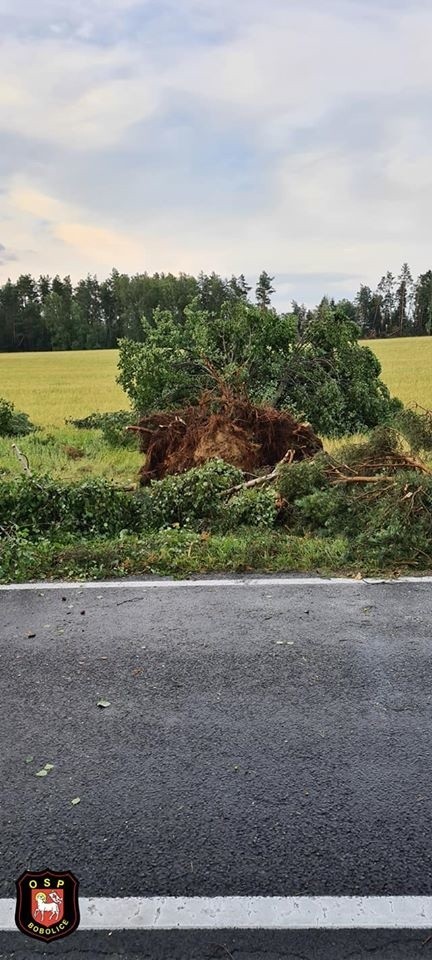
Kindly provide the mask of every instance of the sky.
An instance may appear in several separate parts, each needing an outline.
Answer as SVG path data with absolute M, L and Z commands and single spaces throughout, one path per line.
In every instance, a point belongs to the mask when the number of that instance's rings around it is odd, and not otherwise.
M 430 49 L 432 6 L 429 0 L 195 0 L 13 0 L 0 0 L 0 283 L 21 273 L 106 277 L 113 267 L 128 273 L 148 271 L 243 273 L 253 282 L 263 268 L 276 277 L 276 306 L 287 307 L 292 298 L 311 304 L 326 296 L 352 296 L 362 282 L 374 286 L 387 269 L 397 274 L 405 260 L 416 274 L 432 267 L 432 60 Z

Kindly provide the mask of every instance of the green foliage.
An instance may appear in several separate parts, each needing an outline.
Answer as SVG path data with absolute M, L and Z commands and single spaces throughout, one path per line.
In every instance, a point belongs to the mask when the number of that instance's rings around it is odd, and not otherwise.
M 301 418 L 306 418 L 317 432 L 327 437 L 341 437 L 345 435 L 362 432 L 391 419 L 402 407 L 400 401 L 390 397 L 388 389 L 379 377 L 381 368 L 378 360 L 371 350 L 358 343 L 359 328 L 352 321 L 336 316 L 325 301 L 307 325 L 301 339 L 288 354 L 274 402 L 279 406 L 288 406 Z
M 299 338 L 297 315 L 278 314 L 272 309 L 259 309 L 242 300 L 224 303 L 218 316 L 210 316 L 195 302 L 185 309 L 185 321 L 180 325 L 169 312 L 155 311 L 152 323 L 143 320 L 144 342 L 120 341 L 119 380 L 134 408 L 144 414 L 157 409 L 175 409 L 189 403 L 196 403 L 203 389 L 215 385 L 203 361 L 205 357 L 229 385 L 244 385 L 253 401 L 291 409 L 299 418 L 308 420 L 319 434 L 335 437 L 366 430 L 391 418 L 402 406 L 399 401 L 391 399 L 388 389 L 379 378 L 380 366 L 375 354 L 358 343 L 358 326 L 323 303 Z
M 137 446 L 136 434 L 132 432 L 127 432 L 125 428 L 133 423 L 135 419 L 134 414 L 129 411 L 115 411 L 117 412 L 97 413 L 93 413 L 84 418 L 68 420 L 65 422 L 79 429 L 100 429 L 104 439 L 109 446 L 119 448 L 124 447 L 133 448 Z
M 408 442 L 413 452 L 428 451 L 432 451 L 432 413 L 428 411 L 422 411 L 406 408 L 398 413 L 395 421 L 395 425 Z
M 153 481 L 148 489 L 150 494 L 152 507 L 152 524 L 159 527 L 176 525 L 202 529 L 210 524 L 216 524 L 224 509 L 221 493 L 242 481 L 242 472 L 220 460 L 214 460 L 192 469 L 183 474 L 169 476 L 159 481 Z
M 105 414 L 97 412 L 89 414 L 85 417 L 76 419 L 67 419 L 65 422 L 78 429 L 99 429 L 103 423 Z
M 402 439 L 401 435 L 394 425 L 383 425 L 376 428 L 369 433 L 367 437 L 359 441 L 347 441 L 339 446 L 335 455 L 336 460 L 340 463 L 350 466 L 354 466 L 367 460 L 382 458 L 401 451 L 402 445 Z
M 348 543 L 347 556 L 351 563 L 373 564 L 378 568 L 396 564 L 426 564 L 432 562 L 432 477 L 413 470 L 400 469 L 390 475 L 384 471 L 381 479 L 372 484 L 334 483 L 334 475 L 328 467 L 335 464 L 341 472 L 356 468 L 357 464 L 383 458 L 400 451 L 401 437 L 393 427 L 375 429 L 366 441 L 343 444 L 332 458 L 321 456 L 310 462 L 281 469 L 279 488 L 286 501 L 285 520 L 288 527 L 297 534 L 327 537 L 345 537 Z
M 327 550 L 332 562 L 366 572 L 408 567 L 426 568 L 432 564 L 432 477 L 408 468 L 380 474 L 374 483 L 345 484 L 340 475 L 359 465 L 401 452 L 401 437 L 393 427 L 380 427 L 364 441 L 344 444 L 333 456 L 321 454 L 314 459 L 281 468 L 274 486 L 243 490 L 228 496 L 228 491 L 242 481 L 242 472 L 218 459 L 184 473 L 155 481 L 137 494 L 121 491 L 101 479 L 68 485 L 41 476 L 0 481 L 0 577 L 9 578 L 31 572 L 38 558 L 42 570 L 91 575 L 118 575 L 134 572 L 189 572 L 206 569 L 283 569 L 282 560 L 291 563 L 296 554 L 299 569 L 305 569 L 306 557 L 322 565 Z M 136 546 L 136 552 L 118 547 L 123 541 Z M 240 554 L 234 559 L 233 544 L 237 545 Z
M 296 318 L 269 310 L 263 311 L 242 301 L 227 301 L 217 316 L 211 316 L 200 308 L 198 302 L 194 302 L 184 310 L 185 321 L 180 325 L 168 311 L 155 311 L 152 323 L 143 320 L 144 344 L 125 339 L 120 342 L 119 373 L 118 381 L 126 392 L 133 407 L 143 414 L 156 410 L 174 409 L 188 403 L 195 403 L 204 388 L 214 386 L 214 382 L 203 362 L 205 358 L 219 371 L 227 383 L 236 385 L 240 382 L 246 385 L 252 397 L 260 397 L 271 392 L 277 382 L 278 374 L 286 353 L 296 338 Z
M 277 495 L 274 488 L 244 490 L 232 497 L 224 504 L 218 519 L 218 529 L 226 531 L 233 530 L 239 527 L 255 527 L 272 529 L 275 525 L 278 514 Z
M 432 335 L 432 271 L 428 270 L 427 272 L 419 276 L 415 287 L 414 308 L 414 319 L 413 323 L 415 333 Z
M 134 408 L 142 414 L 155 409 L 171 409 L 182 405 L 190 400 L 196 400 L 207 377 L 203 377 L 202 365 L 193 339 L 188 343 L 187 328 L 176 323 L 169 311 L 156 309 L 154 315 L 154 319 L 151 323 L 144 318 L 142 322 L 142 326 L 145 344 L 126 339 L 120 341 L 119 375 L 118 381 L 125 391 Z
M 289 466 L 284 466 L 279 469 L 277 485 L 280 495 L 286 502 L 291 504 L 302 497 L 306 496 L 328 484 L 325 474 L 325 468 L 327 464 L 325 455 L 320 455 L 311 460 L 307 460 L 293 463 Z
M 29 419 L 28 415 L 22 412 L 16 411 L 14 404 L 0 397 L 0 437 L 15 437 L 27 435 L 35 429 Z
M 383 482 L 383 486 L 375 490 L 375 496 L 366 496 L 364 489 L 359 490 L 353 486 L 337 486 L 318 491 L 297 501 L 296 523 L 293 528 L 298 532 L 312 531 L 315 535 L 334 537 L 343 534 L 349 543 L 348 559 L 364 564 L 375 564 L 378 568 L 401 564 L 420 564 L 424 567 L 432 562 L 432 479 L 411 471 L 401 471 L 391 484 Z
M 270 305 L 271 301 L 271 295 L 275 292 L 275 288 L 272 285 L 274 278 L 269 275 L 266 271 L 262 271 L 258 280 L 255 292 L 257 305 L 263 310 L 267 309 Z
M 31 539 L 46 536 L 73 534 L 114 536 L 125 530 L 137 533 L 149 524 L 147 501 L 115 488 L 104 480 L 94 479 L 78 484 L 62 484 L 45 477 L 20 478 L 0 481 L 0 534 L 12 536 L 17 532 Z

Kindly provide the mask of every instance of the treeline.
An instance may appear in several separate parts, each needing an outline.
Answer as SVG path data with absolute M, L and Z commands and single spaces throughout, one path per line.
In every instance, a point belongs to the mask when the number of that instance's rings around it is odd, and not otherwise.
M 363 337 L 376 338 L 432 335 L 432 270 L 419 275 L 417 279 L 413 279 L 409 266 L 406 262 L 402 267 L 398 278 L 389 271 L 382 277 L 374 291 L 368 285 L 362 285 L 354 301 L 340 301 L 337 307 L 342 308 L 346 303 L 346 311 L 359 325 Z
M 263 270 L 254 289 L 247 283 L 244 276 L 224 278 L 214 273 L 209 275 L 202 273 L 197 277 L 185 274 L 141 274 L 130 276 L 114 270 L 103 282 L 91 275 L 73 285 L 70 278 L 42 276 L 37 280 L 29 275 L 21 275 L 16 282 L 7 281 L 0 289 L 0 352 L 114 348 L 122 337 L 141 341 L 144 335 L 141 321 L 144 316 L 151 321 L 155 308 L 168 309 L 181 321 L 186 306 L 194 300 L 211 315 L 218 316 L 223 303 L 229 300 L 255 301 L 263 310 L 271 306 L 271 296 L 274 292 L 273 278 Z M 408 265 L 404 264 L 397 279 L 388 271 L 374 290 L 363 284 L 354 300 L 330 301 L 330 305 L 338 312 L 356 321 L 364 338 L 432 335 L 432 271 L 427 271 L 414 281 Z M 294 301 L 290 311 L 298 316 L 300 328 L 306 323 L 312 314 L 305 306 Z
M 409 266 L 405 263 L 402 267 L 398 278 L 389 271 L 381 278 L 375 290 L 362 284 L 354 300 L 345 299 L 329 301 L 331 307 L 338 313 L 344 315 L 358 324 L 361 338 L 382 338 L 432 335 L 432 270 L 427 271 L 414 281 Z M 299 318 L 300 323 L 306 323 L 313 313 L 293 300 L 292 310 Z
M 69 277 L 52 279 L 46 276 L 35 279 L 28 275 L 21 275 L 15 283 L 9 280 L 0 289 L 0 352 L 17 351 L 71 350 L 113 348 L 122 337 L 143 340 L 142 317 L 151 320 L 156 307 L 172 310 L 174 317 L 183 318 L 185 306 L 197 298 L 202 308 L 212 313 L 219 313 L 222 305 L 228 299 L 247 299 L 252 290 L 243 276 L 224 279 L 215 274 L 198 276 L 163 274 L 129 276 L 113 270 L 110 276 L 101 282 L 93 275 L 81 280 L 74 286 Z M 262 273 L 255 291 L 258 302 L 265 306 L 270 303 L 270 295 L 273 290 L 268 274 Z

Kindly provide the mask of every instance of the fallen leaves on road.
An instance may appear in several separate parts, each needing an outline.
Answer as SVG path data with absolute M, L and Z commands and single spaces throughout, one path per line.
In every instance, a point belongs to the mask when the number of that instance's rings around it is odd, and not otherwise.
M 38 777 L 43 777 L 47 776 L 49 772 L 53 769 L 54 769 L 54 765 L 49 763 L 47 763 L 44 768 L 39 771 L 35 774 Z

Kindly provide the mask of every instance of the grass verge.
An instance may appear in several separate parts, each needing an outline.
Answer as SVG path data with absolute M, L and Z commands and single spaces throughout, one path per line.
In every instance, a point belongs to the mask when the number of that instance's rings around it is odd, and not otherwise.
M 245 529 L 226 535 L 201 535 L 187 530 L 166 530 L 140 537 L 130 536 L 110 540 L 96 539 L 75 541 L 67 544 L 53 542 L 47 539 L 33 542 L 23 539 L 4 541 L 0 547 L 0 580 L 4 583 L 38 580 L 73 579 L 98 579 L 142 575 L 185 577 L 195 574 L 220 573 L 270 573 L 313 572 L 325 575 L 347 572 L 347 543 L 342 539 L 326 539 L 290 536 L 282 532 Z

